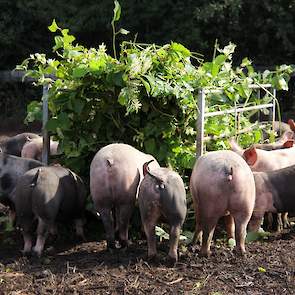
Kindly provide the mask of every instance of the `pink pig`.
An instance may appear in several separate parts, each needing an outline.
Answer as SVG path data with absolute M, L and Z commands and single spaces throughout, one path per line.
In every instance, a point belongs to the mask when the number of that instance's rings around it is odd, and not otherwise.
M 236 246 L 239 253 L 245 253 L 245 246 L 246 228 L 253 211 L 255 200 L 255 186 L 253 174 L 249 167 L 242 158 L 232 151 L 217 151 L 213 152 L 209 152 L 198 159 L 194 167 L 190 180 L 190 188 L 194 203 L 196 215 L 196 227 L 194 240 L 199 239 L 203 231 L 203 237 L 200 255 L 205 256 L 210 256 L 210 245 L 216 225 L 220 217 L 230 214 L 233 218 L 235 227 Z
M 23 147 L 21 153 L 21 157 L 35 159 L 41 161 L 42 156 L 43 142 L 43 138 L 42 137 L 38 138 L 30 139 Z M 50 140 L 50 154 L 53 155 L 57 155 L 58 153 L 58 141 L 56 141 Z

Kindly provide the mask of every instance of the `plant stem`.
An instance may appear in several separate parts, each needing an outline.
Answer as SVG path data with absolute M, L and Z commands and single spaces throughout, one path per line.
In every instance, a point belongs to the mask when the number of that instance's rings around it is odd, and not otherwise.
M 117 59 L 116 46 L 116 42 L 115 44 L 116 38 L 116 34 L 114 22 L 111 22 L 113 35 L 112 40 L 113 50 L 114 58 Z

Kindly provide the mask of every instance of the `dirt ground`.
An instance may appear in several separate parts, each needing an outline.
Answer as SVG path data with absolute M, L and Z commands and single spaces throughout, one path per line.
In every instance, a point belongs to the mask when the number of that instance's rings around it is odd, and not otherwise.
M 198 258 L 198 248 L 180 246 L 180 260 L 173 268 L 165 263 L 165 256 L 168 251 L 167 243 L 158 244 L 159 254 L 159 262 L 150 263 L 146 259 L 146 242 L 141 240 L 133 242 L 129 249 L 125 251 L 119 250 L 112 254 L 106 251 L 106 243 L 102 241 L 91 241 L 78 244 L 71 239 L 60 238 L 56 242 L 53 250 L 52 245 L 41 259 L 21 257 L 20 251 L 22 244 L 20 233 L 12 232 L 4 238 L 0 236 L 2 242 L 0 246 L 0 294 L 150 294 L 266 294 L 295 294 L 295 257 L 294 253 L 295 237 L 295 230 L 270 237 L 266 241 L 247 243 L 248 253 L 245 258 L 237 257 L 231 249 L 224 243 L 217 240 L 212 247 L 213 252 L 210 258 Z
M 87 242 L 77 243 L 71 234 L 62 234 L 53 244 L 49 243 L 49 247 L 41 259 L 23 257 L 20 252 L 23 246 L 20 232 L 14 230 L 7 232 L 0 228 L 0 294 L 136 294 L 209 294 L 213 295 L 230 294 L 295 294 L 295 229 L 287 230 L 282 234 L 272 235 L 268 239 L 247 244 L 248 253 L 246 257 L 238 257 L 223 240 L 216 239 L 212 247 L 212 256 L 208 258 L 198 258 L 198 247 L 188 247 L 181 244 L 179 262 L 173 267 L 167 265 L 165 258 L 168 251 L 168 244 L 164 242 L 158 244 L 159 254 L 159 261 L 151 263 L 146 260 L 147 247 L 145 239 L 135 240 L 127 251 L 118 250 L 111 254 L 107 251 L 100 222 L 92 222 L 92 229 L 87 225 L 86 232 Z M 97 238 L 93 239 L 89 233 L 93 230 L 93 226 L 98 228 Z

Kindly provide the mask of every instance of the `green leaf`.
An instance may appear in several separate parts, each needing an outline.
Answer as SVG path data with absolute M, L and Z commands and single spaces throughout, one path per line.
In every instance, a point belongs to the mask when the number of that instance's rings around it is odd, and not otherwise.
M 177 52 L 181 53 L 184 58 L 189 57 L 191 56 L 191 52 L 185 47 L 181 44 L 173 42 L 172 41 L 171 48 L 172 49 Z
M 59 125 L 59 123 L 57 119 L 56 118 L 53 118 L 49 119 L 46 125 L 46 129 L 49 131 L 55 132 Z
M 125 73 L 121 72 L 114 72 L 116 73 L 111 73 L 108 75 L 107 76 L 107 81 L 111 84 L 116 85 L 114 86 L 124 87 L 125 85 L 125 83 L 123 79 L 123 74 Z
M 89 67 L 90 71 L 97 71 L 105 67 L 106 63 L 106 60 L 105 60 L 101 58 L 99 59 L 93 59 L 89 61 Z
M 61 31 L 61 32 L 63 36 L 67 36 L 69 32 L 69 29 L 64 29 L 62 30 Z
M 214 64 L 219 65 L 223 64 L 226 60 L 226 56 L 224 55 L 218 55 L 213 61 Z
M 64 44 L 63 37 L 59 36 L 55 36 L 55 46 L 53 48 L 54 51 L 58 50 L 58 49 L 63 47 Z
M 121 15 L 121 7 L 118 1 L 116 0 L 114 2 L 115 6 L 113 12 L 114 10 L 113 18 L 112 22 L 114 23 L 114 22 L 119 20 Z
M 27 115 L 25 119 L 25 123 L 27 124 L 29 123 L 37 120 L 40 121 L 42 120 L 42 102 L 38 101 L 31 101 L 27 107 Z
M 73 76 L 75 78 L 81 78 L 85 76 L 88 72 L 88 68 L 85 67 L 87 66 L 80 66 L 73 69 L 72 77 Z
M 58 118 L 52 118 L 48 120 L 46 127 L 48 131 L 56 132 L 57 128 L 59 128 L 62 130 L 69 130 L 72 124 L 66 113 L 61 112 L 57 117 Z
M 125 35 L 129 34 L 131 32 L 125 29 L 121 28 L 118 32 L 119 33 Z
M 266 271 L 266 269 L 262 267 L 258 267 L 258 271 L 262 273 L 265 273 Z
M 146 152 L 150 154 L 154 154 L 156 149 L 156 143 L 154 138 L 151 138 L 147 140 L 144 143 L 144 144 Z
M 158 226 L 156 226 L 155 229 L 155 233 L 160 239 L 160 241 L 164 240 L 162 239 L 169 240 L 169 235 L 165 230 Z
M 77 98 L 73 100 L 73 103 L 72 101 L 74 111 L 79 115 L 80 115 L 83 109 L 85 104 L 83 100 Z
M 151 88 L 149 83 L 142 78 L 140 76 L 140 79 L 144 86 L 146 90 L 147 95 L 149 96 Z
M 53 19 L 52 23 L 49 27 L 48 25 L 48 29 L 52 32 L 56 32 L 59 28 L 55 20 L 56 19 Z
M 235 239 L 231 238 L 228 240 L 228 246 L 232 249 L 236 246 L 236 242 Z
M 67 44 L 72 44 L 72 43 L 75 39 L 76 38 L 72 35 L 66 35 L 62 38 L 64 39 L 64 43 Z
M 281 90 L 286 90 L 287 92 L 288 88 L 288 84 L 284 78 L 283 77 L 279 77 L 277 81 L 278 81 L 278 89 Z
M 125 91 L 122 90 L 125 88 L 123 88 L 120 93 L 118 97 L 118 101 L 120 105 L 125 106 L 127 104 L 128 100 L 128 98 Z

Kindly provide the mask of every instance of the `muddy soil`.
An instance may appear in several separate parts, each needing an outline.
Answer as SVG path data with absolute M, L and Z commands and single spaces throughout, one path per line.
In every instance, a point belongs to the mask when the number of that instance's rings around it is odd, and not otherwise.
M 294 253 L 295 239 L 295 230 L 278 235 L 271 236 L 267 240 L 248 243 L 247 247 L 249 252 L 246 257 L 238 257 L 224 242 L 216 241 L 212 247 L 213 252 L 210 258 L 198 258 L 198 247 L 193 247 L 180 246 L 180 261 L 174 266 L 167 265 L 165 258 L 168 251 L 168 244 L 163 242 L 158 245 L 159 251 L 159 261 L 151 263 L 146 258 L 147 245 L 144 240 L 135 240 L 127 251 L 117 250 L 112 254 L 106 251 L 106 244 L 103 240 L 74 243 L 73 237 L 65 239 L 59 238 L 54 244 L 54 248 L 50 245 L 42 259 L 21 257 L 20 251 L 22 244 L 20 233 L 12 232 L 1 238 L 0 253 L 0 294 L 213 294 L 295 294 L 295 257 Z

